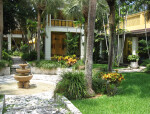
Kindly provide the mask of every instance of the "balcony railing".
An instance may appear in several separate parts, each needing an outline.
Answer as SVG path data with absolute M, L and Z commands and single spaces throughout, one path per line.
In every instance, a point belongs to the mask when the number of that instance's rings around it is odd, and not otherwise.
M 15 34 L 22 34 L 22 31 L 20 30 L 14 30 L 10 33 Z
M 63 20 L 55 19 L 51 19 L 51 26 L 65 27 L 81 27 L 81 24 L 76 24 L 75 25 L 76 21 L 68 20 Z

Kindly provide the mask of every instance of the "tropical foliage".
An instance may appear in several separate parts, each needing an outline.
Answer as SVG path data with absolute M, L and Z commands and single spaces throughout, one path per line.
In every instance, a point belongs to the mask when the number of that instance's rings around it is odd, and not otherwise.
M 66 96 L 67 98 L 72 99 L 80 99 L 85 97 L 86 95 L 86 87 L 84 77 L 84 73 L 80 72 L 66 72 L 61 75 L 62 77 L 62 79 L 58 85 L 57 85 L 55 93 L 60 93 Z

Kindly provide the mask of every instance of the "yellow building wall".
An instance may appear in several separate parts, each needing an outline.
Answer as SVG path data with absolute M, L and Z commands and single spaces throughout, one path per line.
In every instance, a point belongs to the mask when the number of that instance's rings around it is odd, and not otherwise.
M 144 12 L 141 12 L 127 16 L 126 30 L 130 32 L 130 31 L 142 29 L 145 29 L 145 22 Z M 150 28 L 150 20 L 148 21 L 146 21 L 146 24 L 147 28 Z M 120 23 L 120 28 L 123 29 L 123 22 Z

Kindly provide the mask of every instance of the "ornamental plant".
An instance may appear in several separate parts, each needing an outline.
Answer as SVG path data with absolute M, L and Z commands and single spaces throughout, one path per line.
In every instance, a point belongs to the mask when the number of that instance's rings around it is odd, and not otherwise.
M 70 67 L 70 66 L 74 65 L 77 61 L 77 59 L 76 55 L 68 56 L 62 57 L 64 56 L 56 56 L 56 55 L 50 59 L 57 61 L 62 64 L 63 63 L 64 63 L 68 66 Z
M 127 59 L 129 60 L 127 61 L 138 61 L 139 60 L 139 56 L 137 55 L 129 55 Z
M 109 81 L 111 83 L 120 83 L 123 79 L 124 81 L 124 76 L 122 74 L 118 73 L 107 73 L 109 74 L 104 74 L 102 77 L 103 79 Z
M 118 73 L 106 73 L 108 74 L 104 74 L 102 77 L 103 80 L 106 80 L 106 88 L 107 94 L 111 96 L 116 94 L 118 89 L 118 87 L 122 81 L 123 79 L 124 81 L 124 76 L 122 74 Z

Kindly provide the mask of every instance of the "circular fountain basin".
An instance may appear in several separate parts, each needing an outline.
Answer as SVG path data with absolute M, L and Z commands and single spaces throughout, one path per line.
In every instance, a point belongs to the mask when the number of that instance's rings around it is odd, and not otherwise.
M 26 66 L 28 66 L 28 64 L 19 64 L 20 67 L 22 67 L 22 69 L 25 69 Z
M 23 73 L 23 74 L 31 72 L 30 71 L 30 69 L 16 69 L 16 72 L 19 73 Z
M 33 75 L 23 76 L 19 75 L 15 74 L 17 75 L 14 75 L 15 80 L 19 81 L 20 82 L 26 82 L 32 79 Z

